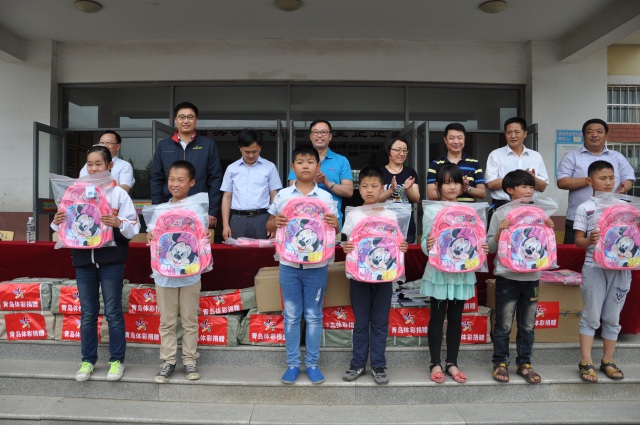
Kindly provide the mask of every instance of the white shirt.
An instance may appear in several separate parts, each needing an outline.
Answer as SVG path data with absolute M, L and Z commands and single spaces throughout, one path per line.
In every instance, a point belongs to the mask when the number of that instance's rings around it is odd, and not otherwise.
M 123 184 L 128 186 L 132 188 L 135 182 L 134 174 L 132 165 L 127 161 L 121 159 L 117 157 L 112 158 L 113 166 L 111 170 L 111 174 L 118 184 L 119 185 Z M 82 177 L 88 175 L 87 165 L 85 164 L 81 170 L 79 176 Z
M 517 169 L 525 170 L 528 169 L 534 169 L 537 178 L 548 184 L 549 180 L 543 159 L 539 153 L 533 150 L 524 147 L 522 154 L 519 157 L 508 145 L 491 152 L 488 158 L 485 174 L 485 182 L 489 183 L 494 180 L 504 178 L 506 174 Z M 510 201 L 510 196 L 501 189 L 496 190 L 490 190 L 491 197 L 495 200 L 503 200 Z
M 589 196 L 591 197 L 576 208 L 573 229 L 576 230 L 583 231 L 586 237 L 590 237 L 591 232 L 595 229 L 595 197 Z M 594 245 L 592 244 L 586 248 L 584 265 L 593 265 L 593 259 Z
M 251 210 L 268 208 L 270 203 L 270 191 L 282 189 L 282 184 L 275 165 L 271 162 L 258 156 L 257 161 L 251 165 L 247 165 L 242 158 L 229 165 L 226 169 L 220 190 L 224 192 L 232 192 L 232 198 L 231 208 L 235 210 Z

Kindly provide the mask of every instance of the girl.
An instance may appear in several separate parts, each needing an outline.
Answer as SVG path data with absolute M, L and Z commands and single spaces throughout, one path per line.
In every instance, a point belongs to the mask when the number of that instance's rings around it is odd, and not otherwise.
M 121 299 L 123 286 L 124 265 L 128 255 L 129 240 L 139 232 L 140 226 L 133 203 L 126 191 L 118 185 L 106 193 L 113 215 L 104 215 L 99 218 L 103 224 L 113 227 L 114 239 L 117 246 L 94 249 L 72 249 L 72 263 L 76 269 L 76 277 L 81 306 L 81 349 L 82 359 L 81 366 L 75 378 L 78 382 L 88 380 L 93 372 L 98 357 L 97 352 L 98 339 L 97 326 L 100 307 L 99 289 L 102 289 L 106 319 L 108 323 L 109 335 L 110 368 L 107 377 L 108 382 L 121 379 L 124 369 L 125 345 L 125 330 Z M 105 146 L 95 145 L 88 150 L 87 161 L 87 168 L 90 175 L 110 170 L 113 165 L 111 154 Z M 51 226 L 55 232 L 65 219 L 65 211 L 59 210 L 55 215 Z
M 431 297 L 429 330 L 428 335 L 429 350 L 431 355 L 431 380 L 437 383 L 442 383 L 446 380 L 442 370 L 440 354 L 442 342 L 444 320 L 446 315 L 449 324 L 447 328 L 447 357 L 444 371 L 452 377 L 457 383 L 464 383 L 467 379 L 466 375 L 460 371 L 457 365 L 457 359 L 461 337 L 461 325 L 464 301 L 469 299 L 474 295 L 475 273 L 471 272 L 461 273 L 447 273 L 439 271 L 428 262 L 421 283 L 421 293 Z M 437 172 L 436 181 L 436 187 L 438 195 L 440 201 L 456 202 L 464 184 L 464 178 L 461 170 L 454 164 L 447 164 Z M 430 235 L 427 231 L 433 227 L 433 222 L 425 222 L 421 244 L 423 251 L 426 255 L 436 242 L 435 237 Z M 481 246 L 484 251 L 488 252 L 488 247 L 485 241 Z M 440 208 L 438 205 L 430 208 Z

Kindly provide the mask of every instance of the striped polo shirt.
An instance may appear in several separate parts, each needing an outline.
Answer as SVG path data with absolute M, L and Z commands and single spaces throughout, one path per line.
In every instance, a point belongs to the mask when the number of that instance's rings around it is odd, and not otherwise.
M 469 157 L 463 153 L 462 158 L 457 164 L 464 176 L 466 176 L 471 187 L 475 187 L 479 184 L 485 184 L 484 176 L 482 168 L 479 168 L 479 164 L 478 160 Z M 446 155 L 443 156 L 432 161 L 428 170 L 427 177 L 427 184 L 435 184 L 437 171 L 445 165 L 451 163 L 448 159 Z M 466 194 L 458 197 L 458 202 L 475 202 L 476 199 Z

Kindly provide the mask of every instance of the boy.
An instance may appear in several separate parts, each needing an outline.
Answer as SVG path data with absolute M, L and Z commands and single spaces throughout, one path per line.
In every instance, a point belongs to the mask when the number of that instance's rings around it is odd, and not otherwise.
M 183 277 L 155 277 L 158 306 L 160 310 L 160 322 L 159 331 L 161 339 L 160 358 L 163 362 L 161 369 L 154 378 L 155 383 L 166 383 L 175 370 L 177 346 L 176 327 L 178 314 L 180 316 L 183 330 L 182 345 L 182 357 L 186 379 L 195 380 L 201 378 L 196 366 L 198 335 L 198 322 L 197 315 L 199 308 L 199 294 L 201 287 L 200 274 Z M 172 198 L 169 202 L 174 203 L 182 201 L 188 197 L 189 190 L 196 184 L 196 169 L 190 162 L 183 160 L 177 160 L 170 166 L 167 186 Z M 150 243 L 153 238 L 153 233 L 149 232 L 147 238 Z
M 366 373 L 367 357 L 370 357 L 370 362 L 374 379 L 377 384 L 387 384 L 389 380 L 386 374 L 386 363 L 385 354 L 388 331 L 388 319 L 391 306 L 392 282 L 373 283 L 361 282 L 350 278 L 350 299 L 355 318 L 355 324 L 353 334 L 353 354 L 349 369 L 344 373 L 342 380 L 349 382 L 354 381 Z M 380 196 L 384 191 L 384 176 L 380 169 L 373 167 L 364 167 L 360 173 L 360 180 L 359 191 L 364 201 L 364 206 L 377 203 Z M 351 252 L 356 248 L 352 242 L 344 242 L 343 248 L 345 255 Z M 401 251 L 406 252 L 409 246 L 405 240 L 400 246 Z M 346 233 L 350 233 L 348 228 Z
M 493 335 L 494 354 L 492 359 L 493 365 L 493 379 L 498 382 L 504 383 L 509 381 L 509 340 L 514 314 L 517 318 L 517 334 L 516 338 L 517 354 L 516 360 L 517 374 L 523 377 L 528 383 L 535 384 L 541 382 L 541 376 L 531 368 L 531 359 L 534 341 L 534 330 L 538 297 L 538 292 L 540 272 L 526 273 L 516 273 L 502 266 L 496 255 L 494 272 L 496 276 L 495 293 L 495 312 L 496 320 Z M 515 170 L 506 174 L 502 181 L 502 188 L 510 197 L 511 201 L 534 195 L 536 181 L 530 172 L 523 170 Z M 504 207 L 500 207 L 492 217 L 487 234 L 487 241 L 490 253 L 496 253 L 501 232 L 508 228 L 510 223 L 505 219 L 506 215 Z M 546 225 L 553 228 L 553 222 L 547 218 Z
M 602 323 L 603 355 L 599 369 L 612 380 L 620 380 L 624 377 L 623 373 L 612 360 L 620 330 L 619 319 L 631 282 L 631 272 L 627 270 L 609 270 L 593 266 L 593 258 L 594 244 L 598 243 L 600 229 L 595 228 L 594 216 L 595 206 L 594 197 L 577 206 L 574 223 L 575 237 L 575 245 L 586 249 L 585 261 L 582 270 L 582 281 L 581 290 L 584 301 L 584 308 L 580 322 L 579 336 L 580 340 L 581 358 L 579 368 L 581 380 L 596 383 L 599 379 L 594 369 L 591 352 L 595 333 Z M 611 163 L 600 160 L 592 163 L 588 168 L 587 184 L 593 187 L 593 194 L 597 191 L 610 192 L 615 189 L 615 178 L 614 169 Z
M 306 373 L 312 384 L 324 383 L 324 376 L 318 368 L 319 350 L 322 328 L 324 296 L 327 283 L 328 261 L 315 264 L 298 264 L 280 260 L 279 277 L 284 307 L 284 318 L 287 361 L 288 367 L 281 380 L 286 384 L 294 384 L 300 373 L 300 322 L 303 312 L 306 324 Z M 314 180 L 319 168 L 319 153 L 311 146 L 303 146 L 295 149 L 292 154 L 293 161 L 291 167 L 297 177 L 295 183 L 279 192 L 268 210 L 270 216 L 266 226 L 268 231 L 273 233 L 278 228 L 285 227 L 288 221 L 287 217 L 278 210 L 281 200 L 293 196 L 304 196 L 315 197 L 325 201 L 332 201 L 331 195 L 318 187 Z M 340 228 L 336 212 L 324 215 L 324 221 L 338 232 Z

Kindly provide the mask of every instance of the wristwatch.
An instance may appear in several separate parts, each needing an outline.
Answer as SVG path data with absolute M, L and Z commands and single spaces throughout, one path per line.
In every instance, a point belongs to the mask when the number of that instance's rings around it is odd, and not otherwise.
M 473 187 L 469 186 L 468 185 L 467 194 L 470 194 L 472 189 L 472 188 Z

